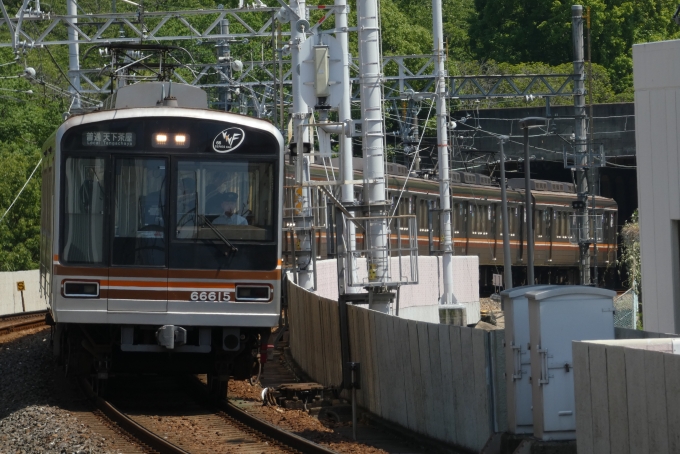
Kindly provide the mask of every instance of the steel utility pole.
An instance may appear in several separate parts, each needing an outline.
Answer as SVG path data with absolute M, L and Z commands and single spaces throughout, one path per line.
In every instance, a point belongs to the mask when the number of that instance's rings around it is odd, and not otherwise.
M 341 82 L 342 86 L 342 97 L 338 109 L 339 121 L 348 124 L 351 120 L 351 88 L 350 83 L 348 34 L 349 36 L 348 21 L 349 7 L 346 0 L 335 0 L 335 5 L 342 8 L 335 13 L 337 36 L 342 52 L 341 60 L 342 66 Z M 340 174 L 342 183 L 340 201 L 347 206 L 355 203 L 354 195 L 353 152 L 352 139 L 350 135 L 341 132 L 339 136 L 340 148 Z M 346 258 L 347 250 L 352 251 L 356 250 L 356 229 L 354 223 L 349 223 L 345 226 L 348 230 L 346 237 L 348 244 L 338 254 L 337 260 L 339 273 L 338 280 L 339 286 L 339 294 L 348 293 L 355 293 L 359 290 L 347 285 L 347 275 L 351 273 L 351 282 L 357 282 L 356 269 L 351 268 L 351 261 Z M 345 225 L 341 222 L 337 222 L 338 226 Z
M 446 82 L 447 71 L 445 66 L 446 58 L 443 37 L 442 14 L 442 0 L 432 0 L 435 62 L 437 125 L 437 140 L 439 175 L 441 237 L 444 241 L 441 245 L 442 257 L 443 293 L 439 301 L 439 305 L 450 305 L 455 303 L 453 292 L 453 270 L 452 257 L 453 253 L 452 240 L 450 196 L 449 156 L 447 127 Z M 475 317 L 467 317 L 471 320 Z
M 588 285 L 590 281 L 590 270 L 589 243 L 581 240 L 589 238 L 587 214 L 587 195 L 589 191 L 587 176 L 587 168 L 590 164 L 588 160 L 588 144 L 586 128 L 585 81 L 584 47 L 583 32 L 583 7 L 579 5 L 572 5 L 572 32 L 574 55 L 573 67 L 575 76 L 574 81 L 574 93 L 575 121 L 574 125 L 575 143 L 575 152 L 576 182 L 578 202 L 576 206 L 578 234 L 580 281 L 581 285 Z
M 379 13 L 377 0 L 357 0 L 359 41 L 360 79 L 362 125 L 362 140 L 364 163 L 364 200 L 367 207 L 367 215 L 374 218 L 366 222 L 366 232 L 369 248 L 367 259 L 368 264 L 369 308 L 383 312 L 388 312 L 390 299 L 384 297 L 384 288 L 378 285 L 389 280 L 387 210 L 384 162 L 384 132 L 382 112 L 382 69 L 380 47 Z
M 69 75 L 70 85 L 69 90 L 73 95 L 73 101 L 71 106 L 71 110 L 77 110 L 81 108 L 80 97 L 80 73 L 79 54 L 78 33 L 75 28 L 77 25 L 77 17 L 68 19 L 71 25 L 68 29 L 69 51 Z M 67 0 L 67 15 L 74 16 L 78 15 L 76 0 Z
M 293 69 L 293 111 L 292 115 L 293 139 L 297 151 L 295 171 L 296 175 L 295 213 L 294 218 L 296 243 L 292 246 L 296 249 L 298 285 L 306 289 L 314 289 L 314 262 L 311 249 L 312 233 L 312 219 L 309 192 L 309 188 L 303 185 L 309 181 L 309 156 L 304 153 L 305 144 L 309 144 L 309 129 L 304 126 L 309 116 L 309 108 L 302 95 L 301 78 L 298 72 L 302 65 L 300 53 L 300 47 L 306 39 L 306 0 L 290 0 L 290 9 L 300 18 L 294 24 L 291 20 L 291 61 Z
M 502 216 L 503 247 L 504 265 L 504 288 L 507 290 L 513 288 L 512 277 L 512 267 L 510 247 L 508 209 L 507 200 L 506 178 L 505 173 L 505 166 L 504 143 L 510 138 L 507 136 L 499 136 L 500 152 L 500 179 L 502 206 Z
M 232 79 L 231 54 L 230 42 L 228 38 L 226 38 L 219 41 L 218 47 L 219 51 L 218 62 L 222 63 L 222 73 L 220 78 L 222 85 L 220 88 L 220 103 L 223 111 L 229 111 L 231 106 L 231 91 L 229 85 Z M 220 32 L 224 35 L 229 35 L 229 20 L 225 18 L 220 21 Z
M 531 158 L 529 148 L 529 124 L 520 122 L 520 126 L 524 131 L 524 161 L 525 183 L 525 215 L 527 254 L 527 285 L 534 285 L 535 281 L 534 272 L 534 241 L 532 200 L 531 187 L 530 164 Z

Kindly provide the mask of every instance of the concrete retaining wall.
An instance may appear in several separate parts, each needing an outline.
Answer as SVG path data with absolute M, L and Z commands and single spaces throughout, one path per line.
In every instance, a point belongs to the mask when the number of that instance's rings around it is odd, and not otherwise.
M 441 276 L 441 257 L 431 256 L 422 256 L 418 258 L 419 274 L 419 282 L 415 285 L 405 285 L 400 288 L 399 317 L 421 321 L 438 322 L 439 318 L 437 304 L 443 290 L 443 282 Z M 475 323 L 480 320 L 479 285 L 479 258 L 475 256 L 453 256 L 454 286 L 454 297 L 457 302 L 465 305 L 468 316 L 467 324 Z M 337 301 L 338 297 L 336 260 L 317 261 L 317 294 L 322 297 Z M 359 259 L 359 279 L 364 279 L 367 275 L 365 259 Z M 397 271 L 398 267 L 396 259 L 392 258 L 392 269 Z
M 22 300 L 21 293 L 17 289 L 17 282 L 23 281 L 25 285 L 25 290 L 23 294 L 26 311 L 32 311 L 43 310 L 47 308 L 45 300 L 41 295 L 39 281 L 39 270 L 27 270 L 29 271 L 5 272 L 0 272 L 0 315 L 3 315 L 22 312 Z
M 667 338 L 649 338 L 607 341 L 574 342 L 573 346 L 577 441 L 578 454 L 600 454 L 671 453 L 680 452 L 680 394 L 680 340 Z
M 358 405 L 376 415 L 427 436 L 473 450 L 479 451 L 494 432 L 505 431 L 507 424 L 505 382 L 503 376 L 504 360 L 502 344 L 503 330 L 488 332 L 465 327 L 418 322 L 388 315 L 356 306 L 349 306 L 350 361 L 361 362 L 362 377 L 361 388 L 357 393 Z M 288 281 L 288 294 L 291 353 L 298 365 L 314 380 L 326 386 L 340 386 L 342 379 L 338 303 L 305 290 Z

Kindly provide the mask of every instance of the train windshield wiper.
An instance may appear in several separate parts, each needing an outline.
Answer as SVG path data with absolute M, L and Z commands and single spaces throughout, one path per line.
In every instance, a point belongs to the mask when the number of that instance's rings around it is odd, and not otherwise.
M 205 215 L 198 214 L 199 220 L 202 220 L 203 224 L 208 226 L 222 242 L 230 248 L 231 252 L 235 254 L 238 252 L 238 248 L 233 245 L 214 225 L 211 221 L 209 221 Z

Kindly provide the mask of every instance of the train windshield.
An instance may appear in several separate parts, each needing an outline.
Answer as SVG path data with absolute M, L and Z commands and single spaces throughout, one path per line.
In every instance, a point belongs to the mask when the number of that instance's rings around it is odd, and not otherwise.
M 245 160 L 216 161 L 212 160 L 180 160 L 177 165 L 177 174 L 175 191 L 176 209 L 175 240 L 218 240 L 222 236 L 228 240 L 268 242 L 274 240 L 274 195 L 274 165 L 270 162 L 253 162 Z

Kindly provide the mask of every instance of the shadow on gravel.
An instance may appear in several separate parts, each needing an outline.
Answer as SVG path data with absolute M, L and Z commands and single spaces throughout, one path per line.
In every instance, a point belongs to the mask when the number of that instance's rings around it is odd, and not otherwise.
M 83 399 L 73 382 L 65 377 L 64 369 L 59 367 L 50 347 L 50 328 L 39 328 L 37 332 L 30 334 L 18 333 L 0 338 L 0 420 L 19 410 L 31 406 L 50 406 L 59 407 L 68 411 L 74 410 Z

